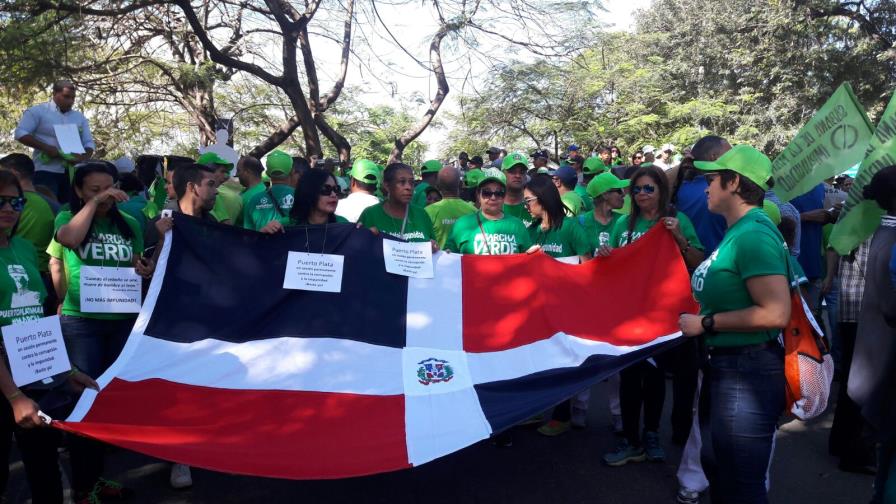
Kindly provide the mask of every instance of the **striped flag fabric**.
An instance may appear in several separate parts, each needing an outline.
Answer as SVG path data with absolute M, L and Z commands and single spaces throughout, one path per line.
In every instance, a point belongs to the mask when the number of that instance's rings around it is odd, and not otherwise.
M 143 306 L 126 346 L 114 364 L 97 380 L 102 391 L 86 391 L 67 420 L 53 423 L 59 428 L 167 460 L 223 472 L 292 479 L 341 478 L 409 468 L 453 452 L 509 428 L 630 365 L 679 342 L 678 314 L 697 310 L 677 245 L 667 231 L 657 226 L 631 246 L 581 265 L 565 264 L 543 254 L 503 256 L 466 256 L 444 253 L 435 255 L 435 279 L 414 279 L 385 272 L 382 238 L 348 224 L 292 228 L 279 235 L 266 235 L 176 215 Z M 341 292 L 314 292 L 282 288 L 289 250 L 345 256 Z

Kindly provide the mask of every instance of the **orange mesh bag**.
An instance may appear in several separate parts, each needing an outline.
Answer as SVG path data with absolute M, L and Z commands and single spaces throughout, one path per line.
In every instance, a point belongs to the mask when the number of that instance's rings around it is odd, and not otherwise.
M 827 407 L 834 370 L 834 366 L 827 342 L 824 338 L 822 332 L 797 288 L 791 289 L 791 321 L 783 330 L 783 338 L 785 352 L 784 365 L 786 382 L 787 410 L 799 419 L 806 420 L 820 415 Z

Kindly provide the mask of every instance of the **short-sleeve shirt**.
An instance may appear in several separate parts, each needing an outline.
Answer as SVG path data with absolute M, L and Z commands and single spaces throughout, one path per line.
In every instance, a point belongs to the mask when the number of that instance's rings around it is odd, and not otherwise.
M 806 274 L 807 278 L 811 281 L 821 278 L 822 274 L 822 224 L 814 222 L 797 222 L 800 228 L 800 252 L 798 259 Z M 823 202 L 825 193 L 823 184 L 819 184 L 808 192 L 789 201 L 798 211 L 802 213 L 823 208 Z
M 376 196 L 362 191 L 351 192 L 346 198 L 339 200 L 336 210 L 336 215 L 341 216 L 351 222 L 357 222 L 362 211 L 368 207 L 378 204 L 380 201 Z
M 528 227 L 532 223 L 532 219 L 531 215 L 525 207 L 524 203 L 510 204 L 505 203 L 503 206 L 503 212 L 507 215 L 515 217 L 523 222 L 524 226 Z
M 653 225 L 657 223 L 659 219 L 648 220 L 639 215 L 632 232 L 632 236 L 629 237 L 628 225 L 631 215 L 623 215 L 616 222 L 610 237 L 610 247 L 615 248 L 627 245 L 635 241 L 648 232 Z M 697 249 L 703 250 L 703 246 L 698 237 L 692 223 L 688 217 L 681 212 L 677 212 L 676 217 L 679 221 L 679 226 L 684 237 L 690 246 Z
M 579 195 L 582 201 L 584 212 L 588 212 L 592 211 L 594 207 L 593 203 L 593 199 L 587 192 L 585 185 L 578 184 L 575 188 L 575 192 Z
M 265 183 L 261 182 L 254 186 L 245 190 L 241 195 L 241 217 L 238 221 L 234 221 L 231 223 L 248 229 L 249 216 L 248 207 L 249 201 L 257 195 L 266 191 Z M 219 196 L 221 195 L 221 191 L 219 189 Z
M 532 243 L 540 246 L 544 253 L 553 257 L 563 257 L 580 256 L 592 254 L 593 250 L 587 237 L 584 228 L 579 222 L 577 217 L 566 217 L 559 228 L 553 228 L 547 231 L 541 229 L 540 221 L 533 222 L 528 228 Z
M 426 182 L 420 182 L 414 189 L 412 197 L 411 204 L 420 208 L 423 208 L 427 206 L 427 202 L 426 191 L 431 185 Z
M 594 218 L 593 211 L 577 216 L 584 230 L 586 237 L 589 241 L 590 252 L 593 254 L 602 246 L 611 246 L 610 240 L 612 231 L 617 221 L 621 218 L 621 214 L 610 212 L 610 219 L 606 224 L 602 224 Z
M 474 205 L 458 198 L 445 198 L 440 201 L 427 206 L 425 210 L 430 217 L 433 224 L 433 233 L 440 248 L 444 248 L 444 246 L 449 237 L 455 223 L 459 217 L 477 212 L 477 210 Z
M 0 248 L 0 327 L 20 322 L 39 319 L 43 316 L 43 303 L 46 296 L 46 291 L 38 269 L 36 252 L 34 246 L 27 240 L 17 236 L 12 236 L 9 242 L 9 246 Z
M 683 213 L 688 216 L 694 226 L 698 236 L 707 253 L 711 253 L 717 246 L 725 234 L 727 224 L 724 217 L 709 211 L 705 192 L 708 186 L 704 175 L 699 175 L 691 180 L 683 180 L 678 189 L 676 207 Z
M 696 299 L 699 303 L 701 315 L 732 311 L 748 308 L 754 304 L 746 285 L 746 280 L 753 277 L 772 275 L 786 275 L 789 254 L 782 238 L 762 209 L 754 208 L 729 228 L 716 250 L 698 266 L 693 275 L 691 285 Z M 707 346 L 732 347 L 758 344 L 777 338 L 779 330 L 742 332 L 719 332 L 705 336 Z
M 247 229 L 259 230 L 272 221 L 277 220 L 284 225 L 289 223 L 289 215 L 293 205 L 295 189 L 289 185 L 277 184 L 267 190 L 257 194 L 250 199 L 245 208 Z
M 524 253 L 532 245 L 528 231 L 521 220 L 506 213 L 500 220 L 491 220 L 482 215 L 481 210 L 458 219 L 445 246 L 446 250 L 463 254 L 488 255 L 502 255 Z
M 60 250 L 66 273 L 67 292 L 62 307 L 62 314 L 97 319 L 123 319 L 132 318 L 135 314 L 103 313 L 84 313 L 80 311 L 80 273 L 82 265 L 106 267 L 132 268 L 134 257 L 143 252 L 143 237 L 138 223 L 126 213 L 119 213 L 132 231 L 132 238 L 126 238 L 112 221 L 104 217 L 95 217 L 87 239 L 75 249 L 63 247 L 54 239 L 48 248 L 47 253 L 56 258 Z M 69 223 L 73 216 L 70 210 L 64 210 L 57 216 L 55 224 L 56 233 L 64 225 Z
M 242 224 L 242 217 L 243 201 L 241 195 L 237 190 L 225 183 L 220 186 L 213 209 L 211 211 L 212 216 L 219 222 L 228 222 L 232 225 L 239 226 Z
M 82 146 L 86 149 L 95 149 L 95 144 L 92 137 L 88 121 L 82 113 L 72 109 L 65 113 L 61 112 L 54 100 L 32 106 L 25 111 L 16 128 L 14 134 L 16 141 L 29 134 L 41 142 L 59 148 L 54 125 L 74 124 L 78 129 Z M 34 161 L 36 171 L 44 171 L 56 173 L 64 173 L 65 169 L 61 158 L 46 159 L 40 155 L 42 151 L 34 149 L 32 157 Z
M 34 247 L 37 252 L 37 262 L 39 271 L 47 273 L 49 257 L 45 251 L 53 236 L 55 216 L 50 206 L 44 198 L 36 192 L 26 191 L 24 194 L 26 203 L 19 220 L 16 235 L 29 241 Z
M 407 222 L 402 218 L 393 217 L 386 213 L 382 202 L 365 209 L 361 214 L 358 222 L 368 228 L 375 228 L 380 232 L 411 242 L 425 242 L 433 239 L 433 225 L 429 216 L 423 208 L 412 204 L 408 206 Z M 402 233 L 402 224 L 404 224 L 404 232 Z

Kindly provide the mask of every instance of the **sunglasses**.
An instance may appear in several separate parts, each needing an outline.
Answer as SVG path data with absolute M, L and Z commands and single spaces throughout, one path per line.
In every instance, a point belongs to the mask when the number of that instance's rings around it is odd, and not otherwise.
M 487 190 L 483 190 L 480 192 L 482 199 L 490 199 L 493 197 L 500 199 L 504 198 L 507 192 L 502 190 L 496 191 Z
M 644 193 L 649 195 L 654 193 L 656 189 L 654 185 L 646 184 L 642 186 L 634 185 L 631 189 L 631 195 L 637 195 L 643 191 Z
M 10 197 L 0 196 L 0 210 L 8 203 L 14 212 L 20 212 L 23 210 L 26 201 L 24 197 L 14 196 L 16 197 Z
M 342 192 L 340 187 L 332 185 L 326 184 L 321 187 L 320 192 L 320 196 L 327 196 L 333 194 L 337 196 L 341 196 Z
M 526 207 L 528 208 L 531 203 L 537 201 L 538 198 L 536 197 L 532 197 L 530 198 L 524 198 L 523 202 Z

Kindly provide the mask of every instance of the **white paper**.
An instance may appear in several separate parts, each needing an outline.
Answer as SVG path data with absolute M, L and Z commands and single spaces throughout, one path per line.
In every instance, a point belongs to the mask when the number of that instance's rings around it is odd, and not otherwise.
M 79 130 L 75 124 L 61 124 L 59 125 L 54 125 L 54 128 L 59 150 L 64 153 L 71 154 L 82 154 L 86 152 L 82 144 Z
M 394 274 L 417 278 L 434 278 L 434 271 L 432 257 L 432 246 L 430 242 L 402 242 L 383 239 L 383 249 L 386 271 Z
M 307 253 L 290 251 L 288 255 L 283 284 L 284 289 L 316 291 L 337 293 L 341 291 L 344 260 L 344 256 L 340 255 Z
M 137 313 L 141 310 L 142 286 L 141 278 L 133 268 L 99 267 L 82 265 L 80 272 L 80 291 L 81 311 L 87 313 Z
M 578 265 L 576 264 L 580 264 L 580 257 L 578 256 L 569 256 L 565 257 L 562 257 L 554 258 L 558 261 L 564 263 Z
M 57 374 L 69 371 L 71 366 L 62 335 L 59 315 L 34 320 L 16 323 L 2 327 L 3 340 L 8 355 L 11 373 L 16 386 L 22 386 L 49 378 Z

